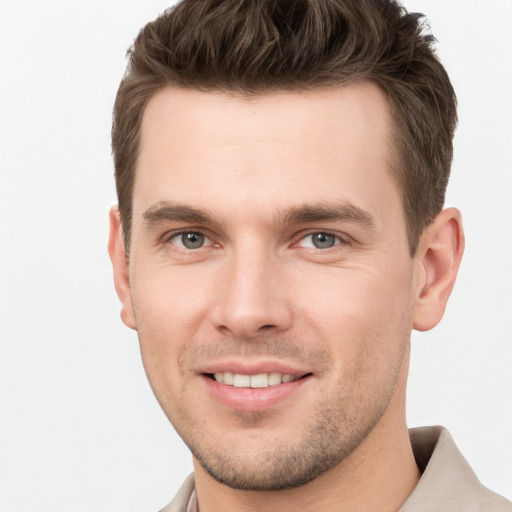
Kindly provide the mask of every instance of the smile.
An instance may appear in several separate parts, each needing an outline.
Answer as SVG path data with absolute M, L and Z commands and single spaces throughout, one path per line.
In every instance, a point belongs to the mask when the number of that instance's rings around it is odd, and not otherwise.
M 215 372 L 212 376 L 216 381 L 223 384 L 240 388 L 264 388 L 294 381 L 297 377 L 291 374 L 275 372 L 269 373 L 261 373 L 253 375 L 247 375 L 229 372 Z
M 268 368 L 268 364 L 253 365 L 261 368 L 248 368 L 247 365 L 236 364 L 231 365 L 223 363 L 223 368 L 219 368 L 220 364 L 216 364 L 200 373 L 202 380 L 211 397 L 231 410 L 250 412 L 262 411 L 267 410 L 293 397 L 301 389 L 314 381 L 313 373 L 298 370 L 286 365 L 278 364 L 274 366 L 282 366 L 282 368 Z M 267 366 L 267 372 L 260 366 Z

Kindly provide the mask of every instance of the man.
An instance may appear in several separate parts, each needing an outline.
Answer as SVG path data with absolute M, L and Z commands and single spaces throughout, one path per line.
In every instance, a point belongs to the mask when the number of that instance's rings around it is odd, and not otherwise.
M 421 19 L 391 1 L 313 1 L 185 0 L 142 29 L 131 51 L 129 67 L 119 89 L 114 112 L 113 144 L 119 207 L 111 210 L 110 252 L 124 323 L 138 332 L 145 370 L 160 405 L 193 454 L 195 471 L 165 511 L 311 510 L 320 511 L 512 510 L 512 505 L 480 485 L 444 429 L 406 430 L 405 397 L 411 329 L 430 330 L 441 320 L 462 256 L 464 240 L 459 211 L 442 207 L 452 158 L 452 139 L 456 121 L 456 99 L 446 72 L 433 53 L 431 37 L 422 33 Z

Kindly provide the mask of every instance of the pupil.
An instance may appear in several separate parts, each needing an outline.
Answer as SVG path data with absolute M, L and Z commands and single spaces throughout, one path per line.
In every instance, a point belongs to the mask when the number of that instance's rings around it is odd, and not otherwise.
M 313 236 L 313 244 L 314 244 L 316 248 L 329 248 L 333 246 L 334 246 L 335 240 L 335 236 L 330 234 L 324 233 L 318 233 Z
M 182 242 L 185 247 L 190 249 L 194 249 L 198 248 L 202 246 L 204 242 L 204 237 L 201 233 L 197 233 L 191 232 L 193 233 L 184 233 L 182 236 Z

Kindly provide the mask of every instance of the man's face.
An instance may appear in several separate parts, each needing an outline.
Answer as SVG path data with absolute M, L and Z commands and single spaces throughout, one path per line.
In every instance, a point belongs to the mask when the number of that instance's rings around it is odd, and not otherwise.
M 124 321 L 138 330 L 145 369 L 161 406 L 202 467 L 218 480 L 238 489 L 268 490 L 304 484 L 347 458 L 377 425 L 389 424 L 402 415 L 409 342 L 417 283 L 414 259 L 410 259 L 400 193 L 390 174 L 392 128 L 389 108 L 383 93 L 373 84 L 356 84 L 342 88 L 300 93 L 277 93 L 251 98 L 168 88 L 152 98 L 145 111 L 133 201 L 133 220 L 129 272 L 132 305 Z

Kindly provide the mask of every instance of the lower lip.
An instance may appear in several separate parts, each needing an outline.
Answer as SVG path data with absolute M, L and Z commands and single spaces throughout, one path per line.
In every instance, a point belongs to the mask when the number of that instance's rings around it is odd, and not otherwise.
M 304 385 L 311 380 L 312 376 L 307 376 L 298 380 L 273 386 L 269 386 L 264 388 L 242 388 L 220 383 L 204 374 L 202 378 L 206 385 L 210 394 L 217 400 L 228 407 L 239 411 L 250 412 L 257 412 L 272 408 L 284 401 L 299 390 Z

